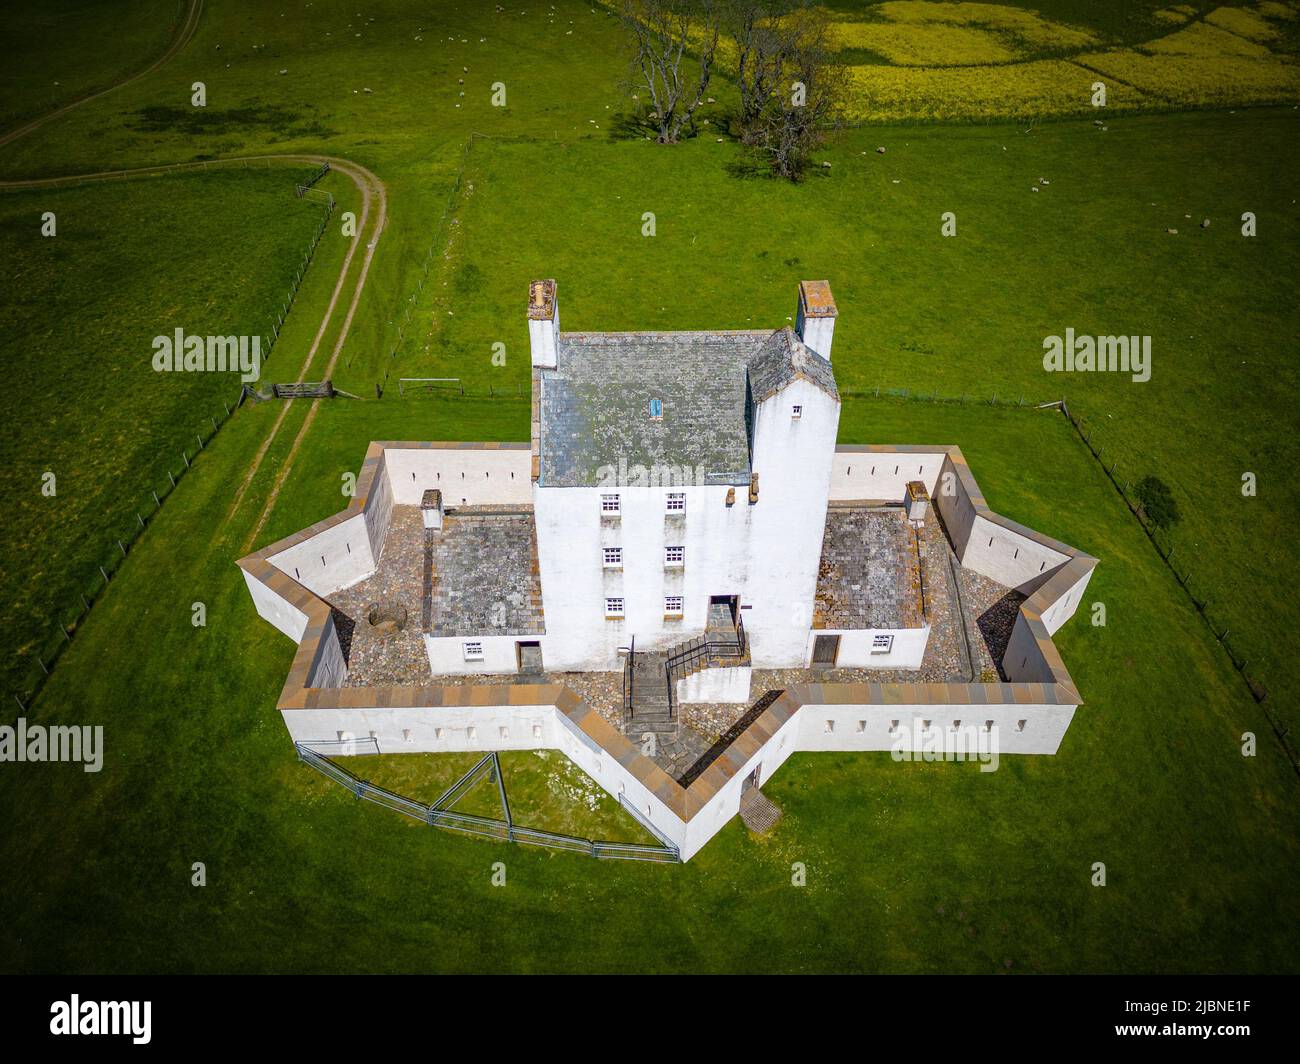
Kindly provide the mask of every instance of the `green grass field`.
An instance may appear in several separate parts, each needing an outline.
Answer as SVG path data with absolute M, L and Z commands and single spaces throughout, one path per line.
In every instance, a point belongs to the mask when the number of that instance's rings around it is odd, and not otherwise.
M 830 277 L 839 308 L 834 357 L 840 389 L 860 395 L 882 389 L 1046 401 L 1063 397 L 1093 425 L 1107 464 L 1134 481 L 1153 473 L 1171 485 L 1184 517 L 1173 533 L 1183 573 L 1188 569 L 1291 721 L 1300 695 L 1287 646 L 1265 618 L 1300 626 L 1300 609 L 1277 574 L 1296 570 L 1285 531 L 1300 517 L 1300 494 L 1290 472 L 1300 459 L 1295 435 L 1279 431 L 1300 399 L 1293 345 L 1277 339 L 1300 336 L 1300 315 L 1290 293 L 1300 269 L 1300 220 L 1288 188 L 1300 156 L 1300 122 L 1292 111 L 1130 117 L 1099 133 L 1090 123 L 1057 123 L 1024 136 L 1015 129 L 940 128 L 848 133 L 824 153 L 831 170 L 797 187 L 729 175 L 730 147 L 703 137 L 671 152 L 645 143 L 475 143 L 453 214 L 458 223 L 414 316 L 428 327 L 407 337 L 393 366 L 357 360 L 344 376 L 360 391 L 381 375 L 459 378 L 473 394 L 528 392 L 527 334 L 520 307 L 529 278 L 558 277 L 565 329 L 753 327 L 788 319 L 799 278 Z M 1146 384 L 1121 374 L 1045 373 L 1042 340 L 1069 327 L 1084 335 L 1151 335 L 1153 372 Z M 537 203 L 546 203 L 544 224 L 520 228 L 515 220 Z M 1240 214 L 1256 213 L 1259 236 L 1242 236 Z M 1256 473 L 1259 495 L 1241 496 L 1244 472 Z M 956 214 L 957 236 L 941 236 L 943 212 Z M 640 235 L 645 211 L 656 214 L 656 236 Z M 507 344 L 504 367 L 490 358 L 497 341 Z
M 1172 538 L 1281 715 L 1295 721 L 1300 679 L 1281 636 L 1298 623 L 1287 531 L 1297 517 L 1294 422 L 1297 114 L 1291 109 L 1230 109 L 1045 123 L 970 125 L 957 92 L 944 98 L 957 125 L 907 123 L 844 132 L 817 157 L 831 163 L 794 188 L 745 172 L 741 150 L 714 129 L 672 150 L 622 138 L 619 33 L 607 10 L 566 0 L 527 15 L 465 0 L 415 12 L 401 2 L 208 0 L 195 40 L 164 68 L 0 149 L 0 180 L 267 152 L 324 151 L 368 165 L 386 183 L 390 215 L 335 380 L 371 400 L 324 403 L 295 451 L 310 405 L 293 403 L 238 508 L 231 501 L 280 413 L 275 404 L 247 406 L 223 427 L 115 574 L 27 717 L 106 727 L 107 767 L 8 765 L 0 775 L 0 841 L 1 971 L 1296 971 L 1296 777 L 1236 672 L 1066 420 L 1054 412 L 873 398 L 876 389 L 1069 400 L 1132 477 L 1155 472 L 1171 485 L 1184 516 Z M 799 278 L 829 277 L 841 311 L 834 348 L 845 442 L 959 443 L 994 509 L 1101 558 L 1087 597 L 1107 604 L 1108 626 L 1092 628 L 1084 610 L 1057 637 L 1084 700 L 1058 757 L 1009 759 L 991 776 L 953 765 L 897 765 L 885 756 L 797 755 L 766 788 L 787 812 L 774 836 L 758 841 L 733 822 L 687 867 L 634 867 L 453 837 L 358 801 L 297 762 L 273 706 L 294 648 L 256 615 L 236 567 L 283 470 L 289 472 L 255 541 L 261 546 L 341 509 L 340 473 L 357 470 L 370 439 L 527 439 L 525 282 L 557 276 L 565 329 L 745 327 L 785 321 Z M 317 216 L 291 196 L 287 170 L 166 178 L 186 195 L 150 196 L 152 181 L 0 196 L 8 402 L 4 451 L 21 496 L 5 554 L 3 612 L 51 632 L 71 575 L 134 507 L 132 478 L 167 477 L 146 460 L 208 417 L 206 385 L 162 398 L 116 372 L 105 387 L 104 354 L 218 310 L 256 317 L 279 303 Z M 568 763 L 523 755 L 505 760 L 511 789 L 532 826 L 633 842 L 640 829 L 614 807 L 559 800 L 577 785 Z M 47 58 L 25 57 L 0 113 L 40 111 L 45 87 L 110 17 L 92 5 L 12 18 L 21 40 L 65 35 Z M 1043 373 L 1041 340 L 1064 330 L 1153 336 L 1153 380 Z M 332 224 L 278 341 L 268 380 L 301 364 L 335 283 L 346 245 Z M 1107 49 L 1153 40 L 1165 5 L 1047 1 L 1013 5 L 1092 32 Z M 41 524 L 39 477 L 53 433 L 79 441 L 63 462 L 90 463 L 91 492 L 66 489 L 76 520 Z M 79 70 L 85 86 L 105 84 L 163 47 L 174 11 L 117 28 L 124 46 Z M 367 765 L 363 776 L 429 798 L 456 766 L 414 757 Z M 396 376 L 460 376 L 471 398 L 398 399 Z M 61 235 L 54 252 L 21 232 L 57 196 Z M 359 210 L 356 189 L 336 172 L 323 182 L 346 210 Z M 735 91 L 718 83 L 711 114 L 720 124 Z M 1281 21 L 1271 49 L 1294 52 L 1295 30 Z M 82 218 L 118 240 L 74 239 Z M 207 83 L 209 107 L 188 107 L 192 81 Z M 1258 474 L 1259 496 L 1241 497 L 1241 472 Z M 791 863 L 808 865 L 808 887 L 790 887 Z M 193 862 L 207 864 L 209 887 L 189 886 Z M 1240 236 L 1241 212 L 1257 214 L 1258 237 Z M 1245 731 L 1259 735 L 1259 757 L 1240 756 Z M 1094 861 L 1107 863 L 1109 886 L 1089 885 Z M 942 212 L 957 214 L 958 236 L 940 237 Z M 489 105 L 496 81 L 507 84 L 509 107 Z M 508 865 L 507 887 L 491 886 L 492 862 Z M 507 366 L 490 365 L 493 342 L 507 343 Z M 193 602 L 206 604 L 208 627 L 191 626 Z M 640 236 L 644 211 L 656 214 L 656 237 Z
M 272 411 L 255 407 L 235 418 L 201 460 L 204 475 L 186 478 L 57 669 L 38 708 L 42 721 L 104 722 L 109 766 L 96 777 L 71 766 L 13 766 L 0 776 L 0 801 L 12 817 L 0 847 L 6 875 L 0 898 L 11 918 L 0 961 L 5 970 L 609 970 L 1004 971 L 1214 971 L 1294 968 L 1297 916 L 1292 883 L 1300 865 L 1290 808 L 1295 782 L 1260 713 L 1063 419 L 1057 414 L 858 399 L 845 410 L 845 439 L 960 440 L 993 506 L 1103 557 L 1088 598 L 1108 603 L 1109 626 L 1068 625 L 1061 647 L 1086 697 L 1058 757 L 1009 759 L 992 775 L 967 766 L 897 765 L 886 756 L 798 755 L 770 783 L 787 816 L 773 838 L 755 842 L 734 822 L 686 867 L 628 867 L 433 833 L 356 799 L 297 762 L 270 707 L 293 648 L 258 620 L 230 561 L 252 513 L 225 524 L 229 481 L 244 465 Z M 330 405 L 276 511 L 276 525 L 294 529 L 337 508 L 338 472 L 356 466 L 370 437 L 416 438 L 431 421 L 462 437 L 515 438 L 527 420 L 524 403 L 470 401 Z M 1238 737 L 1248 729 L 1262 736 L 1258 758 L 1241 757 Z M 190 602 L 208 602 L 209 627 L 190 627 Z M 1089 886 L 1091 863 L 1106 862 L 1110 886 Z M 192 862 L 207 863 L 209 887 L 189 886 Z M 793 861 L 809 866 L 809 887 L 789 886 Z M 494 861 L 508 866 L 507 887 L 490 886 Z
M 9 689 L 26 692 L 37 674 L 36 654 L 48 660 L 59 638 L 55 622 L 71 624 L 81 612 L 80 594 L 92 597 L 103 582 L 98 566 L 114 569 L 121 556 L 117 539 L 129 544 L 155 506 L 151 491 L 164 496 L 191 456 L 237 402 L 242 384 L 237 373 L 155 373 L 152 339 L 180 328 L 192 335 L 261 335 L 269 342 L 276 315 L 324 214 L 322 206 L 292 195 L 300 169 L 280 167 L 269 170 L 210 171 L 69 188 L 9 193 L 0 196 L 0 283 L 11 296 L 0 305 L 0 326 L 14 355 L 7 365 L 7 401 L 12 412 L 0 434 L 0 457 L 18 489 L 0 535 L 0 555 L 6 559 L 0 626 L 5 632 L 2 678 Z M 43 212 L 56 214 L 57 235 L 43 238 L 40 231 Z M 45 473 L 55 474 L 53 497 L 41 493 Z M 285 360 L 273 358 L 265 370 L 270 377 Z
M 656 840 L 620 809 L 618 802 L 556 750 L 505 752 L 499 756 L 513 822 L 518 826 L 599 841 L 656 845 Z M 388 754 L 335 758 L 337 764 L 365 781 L 427 805 L 434 803 L 478 763 L 483 754 Z M 461 813 L 504 819 L 497 783 L 484 778 L 449 808 Z
M 146 67 L 166 46 L 181 8 L 176 0 L 136 0 L 130 4 L 113 4 L 89 0 L 46 0 L 19 13 L 6 13 L 6 62 L 0 70 L 0 130 L 5 130 L 87 94 L 108 87 Z M 103 47 L 105 41 L 113 41 L 113 47 Z

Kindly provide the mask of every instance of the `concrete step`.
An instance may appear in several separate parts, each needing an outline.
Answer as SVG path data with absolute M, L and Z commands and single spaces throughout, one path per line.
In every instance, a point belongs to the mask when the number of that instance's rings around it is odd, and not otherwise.
M 637 736 L 642 732 L 650 732 L 658 734 L 678 733 L 678 721 L 666 719 L 647 719 L 634 715 L 626 726 L 633 737 Z

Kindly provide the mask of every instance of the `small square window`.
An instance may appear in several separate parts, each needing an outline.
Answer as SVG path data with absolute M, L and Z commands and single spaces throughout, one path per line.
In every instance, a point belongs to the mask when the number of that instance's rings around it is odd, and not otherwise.
M 666 615 L 680 616 L 683 612 L 683 596 L 665 596 L 664 609 Z
M 876 635 L 872 637 L 871 654 L 888 654 L 892 651 L 893 635 Z
M 1017 726 L 1016 728 L 1017 732 L 1024 732 L 1027 721 L 1022 719 L 1017 722 Z
M 663 417 L 663 401 L 657 398 L 649 400 L 648 407 L 649 417 L 654 420 L 661 420 Z
M 897 734 L 899 730 L 899 720 L 891 720 L 890 725 L 889 732 L 892 736 L 892 734 Z
M 483 647 L 482 643 L 478 641 L 467 641 L 462 644 L 464 661 L 476 661 L 483 660 L 484 656 Z
M 607 597 L 605 600 L 605 614 L 607 618 L 622 618 L 624 615 L 624 599 L 621 597 Z
M 834 732 L 834 721 L 829 719 L 825 721 L 825 726 L 824 731 L 828 734 Z
M 466 728 L 468 740 L 475 740 L 477 736 L 477 732 L 476 727 L 471 725 Z
M 857 723 L 857 733 L 862 734 L 866 732 L 866 726 L 867 722 L 864 720 L 859 720 Z
M 435 739 L 440 740 L 443 738 L 443 730 L 440 726 L 435 729 Z
M 685 508 L 686 498 L 685 493 L 674 493 L 670 492 L 667 496 L 666 503 L 666 511 L 671 513 L 676 512 L 684 512 Z
M 921 722 L 923 732 L 927 733 L 930 732 L 932 721 L 927 719 Z
M 602 514 L 617 514 L 621 513 L 620 500 L 619 494 L 602 494 L 600 498 L 601 500 L 601 510 Z
M 509 729 L 505 726 L 501 726 L 499 729 L 499 733 L 500 739 L 505 740 L 509 740 Z
M 534 738 L 539 739 L 542 737 L 542 727 L 539 723 L 532 726 L 532 733 Z
M 667 546 L 665 549 L 665 564 L 671 566 L 684 565 L 684 546 Z
M 403 736 L 404 742 L 409 743 L 413 741 L 412 733 L 411 729 L 403 729 Z
M 796 404 L 792 406 L 791 415 L 792 419 L 797 420 L 802 418 L 802 405 Z
M 984 730 L 987 732 L 991 732 L 994 726 L 994 720 L 986 720 L 984 726 Z
M 621 568 L 623 563 L 623 549 L 620 547 L 607 547 L 602 549 L 603 566 L 606 568 Z

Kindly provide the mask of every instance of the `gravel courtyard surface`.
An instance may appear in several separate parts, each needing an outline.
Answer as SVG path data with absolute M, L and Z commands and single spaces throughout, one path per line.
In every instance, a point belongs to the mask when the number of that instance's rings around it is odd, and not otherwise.
M 690 781 L 715 754 L 717 745 L 730 740 L 773 694 L 791 686 L 810 683 L 989 682 L 1002 678 L 999 662 L 1014 625 L 1022 595 L 959 566 L 940 521 L 932 518 L 919 533 L 920 573 L 923 579 L 925 618 L 932 627 L 921 667 L 917 670 L 831 669 L 754 669 L 747 702 L 679 705 L 679 727 L 675 733 L 650 733 L 623 715 L 622 672 L 549 672 L 539 675 L 497 674 L 431 675 L 421 631 L 428 597 L 426 535 L 418 507 L 395 507 L 379 570 L 371 577 L 330 596 L 349 669 L 347 687 L 410 684 L 479 685 L 547 682 L 565 685 L 581 696 L 597 713 L 627 736 L 675 778 Z M 378 603 L 388 616 L 405 608 L 405 624 L 370 624 L 370 612 Z

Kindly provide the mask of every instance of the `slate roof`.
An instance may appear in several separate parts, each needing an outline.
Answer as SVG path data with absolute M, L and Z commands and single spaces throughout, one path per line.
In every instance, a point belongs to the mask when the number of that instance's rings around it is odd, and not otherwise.
M 537 552 L 535 520 L 532 511 L 509 510 L 487 507 L 462 507 L 447 513 L 442 531 L 425 531 L 425 562 L 427 573 L 425 630 L 436 636 L 534 635 L 545 631 Z
M 749 371 L 753 402 L 760 402 L 774 394 L 794 379 L 804 379 L 821 388 L 833 397 L 838 397 L 833 371 L 830 362 L 804 345 L 788 326 L 769 335 L 749 362 Z
M 813 628 L 836 630 L 899 629 L 922 627 L 919 565 L 910 530 L 901 508 L 854 508 L 832 507 L 827 514 L 815 599 Z
M 788 326 L 780 330 L 641 333 L 561 333 L 556 369 L 539 372 L 542 486 L 591 486 L 613 482 L 605 474 L 612 469 L 620 483 L 635 476 L 634 467 L 666 466 L 697 471 L 715 483 L 747 483 L 750 468 L 749 407 L 795 379 L 806 379 L 838 398 L 830 363 L 804 346 Z M 663 418 L 651 418 L 648 407 L 652 398 L 663 401 Z M 684 475 L 694 484 L 692 471 Z

